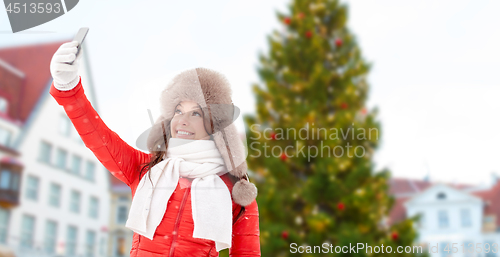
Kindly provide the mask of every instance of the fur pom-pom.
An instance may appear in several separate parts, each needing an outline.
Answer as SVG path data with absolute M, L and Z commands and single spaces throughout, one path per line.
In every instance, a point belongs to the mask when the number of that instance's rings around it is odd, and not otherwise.
M 243 206 L 247 206 L 251 204 L 253 202 L 257 195 L 257 188 L 254 184 L 249 182 L 249 181 L 242 179 L 241 180 L 237 182 L 234 186 L 232 190 L 232 196 L 234 201 L 238 204 Z

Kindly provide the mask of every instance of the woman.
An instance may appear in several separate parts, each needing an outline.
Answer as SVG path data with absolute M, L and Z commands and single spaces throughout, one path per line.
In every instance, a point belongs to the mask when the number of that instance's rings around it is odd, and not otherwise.
M 232 122 L 232 107 L 230 86 L 224 76 L 216 72 L 202 68 L 184 71 L 175 77 L 160 96 L 161 114 L 153 126 L 147 139 L 148 154 L 131 147 L 106 126 L 85 96 L 78 70 L 81 57 L 75 58 L 77 41 L 61 44 L 52 59 L 50 69 L 54 80 L 49 92 L 65 110 L 85 144 L 111 173 L 130 187 L 133 198 L 126 226 L 134 231 L 133 243 L 130 256 L 218 256 L 221 249 L 229 248 L 229 256 L 260 256 L 258 208 L 256 201 L 257 189 L 248 181 L 244 147 Z M 73 65 L 67 64 L 75 59 Z

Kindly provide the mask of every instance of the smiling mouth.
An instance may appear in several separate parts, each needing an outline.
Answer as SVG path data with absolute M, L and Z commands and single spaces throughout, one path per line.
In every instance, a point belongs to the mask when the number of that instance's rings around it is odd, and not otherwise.
M 182 135 L 194 135 L 194 133 L 192 133 L 185 131 L 181 130 L 177 130 L 176 133 Z

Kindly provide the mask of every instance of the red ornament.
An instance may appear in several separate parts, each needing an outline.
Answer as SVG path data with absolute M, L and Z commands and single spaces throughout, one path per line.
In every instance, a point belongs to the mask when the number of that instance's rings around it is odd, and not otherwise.
M 341 108 L 343 109 L 347 109 L 348 106 L 347 103 L 343 102 L 342 104 L 341 102 Z
M 393 241 L 394 239 L 394 241 L 398 239 L 399 236 L 397 232 L 395 231 L 393 233 L 392 231 L 391 237 Z
M 285 17 L 283 21 L 284 21 L 285 24 L 289 25 L 291 23 L 291 19 L 289 17 Z
M 365 108 L 364 108 L 361 110 L 362 114 L 366 114 L 367 113 L 367 109 Z
M 345 205 L 341 202 L 337 204 L 337 208 L 342 211 L 345 209 Z
M 283 152 L 280 157 L 281 160 L 284 161 L 288 158 L 286 154 Z
M 271 132 L 270 136 L 272 140 L 276 140 L 276 133 L 275 132 Z
M 305 17 L 304 13 L 300 12 L 298 15 L 299 18 L 302 19 Z
M 336 46 L 339 47 L 342 45 L 343 41 L 340 39 L 336 39 L 335 42 Z
M 307 31 L 305 34 L 305 35 L 307 38 L 311 38 L 312 36 L 312 32 L 311 31 Z
M 285 239 L 287 239 L 289 234 L 288 233 L 287 231 L 283 231 L 281 235 L 283 239 L 287 240 Z

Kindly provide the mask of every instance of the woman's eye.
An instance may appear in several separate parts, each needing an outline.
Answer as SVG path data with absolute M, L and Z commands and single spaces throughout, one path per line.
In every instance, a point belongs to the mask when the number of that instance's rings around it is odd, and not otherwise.
M 198 112 L 193 112 L 193 115 L 196 114 L 201 117 L 201 114 Z
M 177 110 L 176 108 L 175 113 L 181 113 L 181 112 L 178 108 Z

